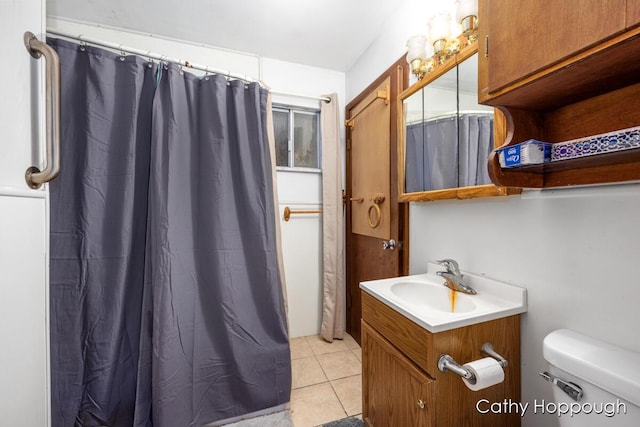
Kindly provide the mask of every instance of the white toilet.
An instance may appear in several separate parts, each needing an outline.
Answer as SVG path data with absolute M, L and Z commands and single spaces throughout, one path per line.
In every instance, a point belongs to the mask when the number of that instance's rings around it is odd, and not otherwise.
M 559 418 L 559 427 L 590 427 L 613 426 L 636 427 L 640 426 L 640 354 L 600 341 L 567 329 L 561 329 L 546 335 L 543 344 L 543 355 L 550 365 L 549 371 L 540 374 L 550 380 L 555 402 L 538 402 L 538 412 L 556 413 Z M 577 394 L 581 389 L 583 395 L 577 402 L 569 394 Z

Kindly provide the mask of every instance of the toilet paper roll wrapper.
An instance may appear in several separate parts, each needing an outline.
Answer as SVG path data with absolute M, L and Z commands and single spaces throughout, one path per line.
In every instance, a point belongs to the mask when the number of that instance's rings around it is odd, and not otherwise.
M 468 380 L 463 378 L 463 381 L 468 388 L 474 391 L 478 391 L 500 383 L 504 381 L 504 372 L 498 361 L 490 357 L 481 359 L 464 364 L 463 366 L 471 371 L 474 375 L 476 379 L 475 384 L 471 384 Z

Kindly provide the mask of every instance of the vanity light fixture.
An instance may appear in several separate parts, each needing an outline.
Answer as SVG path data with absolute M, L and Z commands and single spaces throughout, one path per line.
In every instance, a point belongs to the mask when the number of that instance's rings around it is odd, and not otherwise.
M 436 15 L 435 15 L 430 24 L 429 38 L 433 46 L 435 57 L 439 63 L 443 63 L 450 57 L 459 51 L 460 47 L 460 43 L 457 36 L 453 35 L 457 33 L 457 26 L 452 19 L 451 14 L 447 12 L 442 12 Z
M 455 9 L 449 7 L 433 16 L 428 25 L 427 35 L 420 34 L 411 36 L 407 42 L 407 61 L 410 65 L 411 72 L 420 79 L 432 71 L 437 64 L 441 64 L 459 51 L 463 45 L 470 45 L 478 39 L 478 0 L 455 0 Z
M 432 57 L 434 53 L 432 47 L 427 42 L 427 37 L 423 35 L 414 35 L 409 38 L 406 45 L 407 49 L 407 61 L 410 65 L 411 72 L 420 79 L 433 70 L 434 65 Z
M 473 43 L 478 37 L 478 0 L 458 0 L 456 7 L 456 21 L 459 22 L 462 28 L 462 33 L 467 40 L 467 44 Z

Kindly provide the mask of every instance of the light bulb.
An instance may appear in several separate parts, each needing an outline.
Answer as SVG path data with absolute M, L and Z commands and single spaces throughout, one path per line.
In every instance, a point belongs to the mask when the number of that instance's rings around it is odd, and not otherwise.
M 456 22 L 460 24 L 461 20 L 468 16 L 476 16 L 477 18 L 478 12 L 478 0 L 458 0 L 457 4 L 456 13 Z
M 433 42 L 443 39 L 448 40 L 451 36 L 451 27 L 450 23 L 451 21 L 449 13 L 441 13 L 433 17 L 431 22 L 430 29 L 430 35 L 429 39 Z
M 416 59 L 424 60 L 428 57 L 426 47 L 426 37 L 423 35 L 414 35 L 409 38 L 406 45 L 407 49 L 407 61 L 410 63 Z

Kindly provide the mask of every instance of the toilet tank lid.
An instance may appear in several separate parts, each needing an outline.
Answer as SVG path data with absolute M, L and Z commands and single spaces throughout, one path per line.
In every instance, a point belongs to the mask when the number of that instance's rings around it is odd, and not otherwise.
M 640 407 L 640 354 L 584 335 L 567 329 L 561 329 L 552 332 L 546 336 L 543 342 L 543 356 L 551 364 L 571 374 L 603 389 Z

